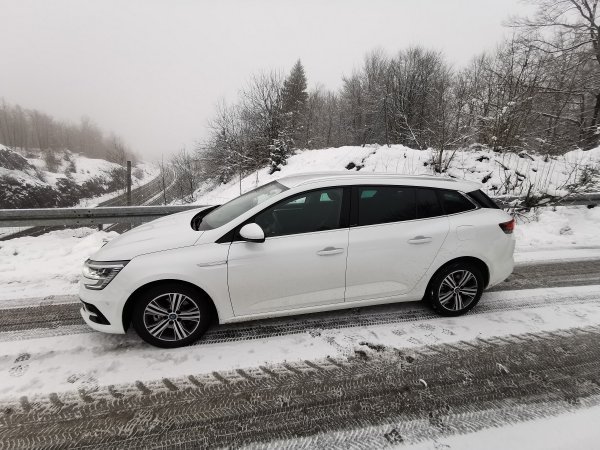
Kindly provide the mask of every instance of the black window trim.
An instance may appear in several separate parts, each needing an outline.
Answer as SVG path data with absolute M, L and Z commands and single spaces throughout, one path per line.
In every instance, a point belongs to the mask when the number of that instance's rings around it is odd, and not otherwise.
M 294 196 L 307 195 L 311 192 L 342 188 L 342 202 L 340 214 L 340 227 L 330 230 L 315 231 L 304 233 L 298 233 L 267 237 L 265 239 L 283 238 L 283 237 L 303 235 L 314 233 L 322 233 L 349 228 L 350 214 L 350 204 L 351 186 L 347 185 L 333 185 L 329 186 L 316 188 L 294 193 L 272 204 L 265 207 L 248 219 L 239 224 L 215 241 L 217 243 L 231 243 L 245 241 L 239 234 L 239 230 L 245 225 L 249 223 L 253 223 L 256 217 L 267 209 L 287 201 Z
M 454 216 L 460 214 L 462 214 L 476 210 L 481 209 L 481 206 L 476 203 L 471 199 L 469 197 L 465 192 L 459 190 L 440 188 L 434 188 L 437 192 L 439 202 L 441 206 L 443 212 L 445 217 Z M 474 208 L 468 210 L 450 214 L 446 213 L 445 205 L 441 197 L 441 193 L 444 191 L 453 191 L 458 193 L 468 200 L 468 202 L 474 206 Z
M 479 209 L 502 209 L 498 204 L 481 189 L 477 189 L 471 191 L 465 192 L 461 192 L 473 203 L 477 205 Z M 481 201 L 471 195 L 476 192 L 481 194 L 487 198 L 492 206 L 488 206 L 484 205 Z
M 427 186 L 391 184 L 360 184 L 358 185 L 352 185 L 352 192 L 350 210 L 350 218 L 349 227 L 352 228 L 361 227 L 359 228 L 411 222 L 434 219 L 440 217 L 447 217 L 465 213 L 480 209 L 482 208 L 467 196 L 465 192 L 459 190 Z M 438 200 L 443 215 L 424 218 L 418 218 L 392 222 L 387 222 L 365 225 L 358 225 L 359 188 L 363 187 L 395 187 L 404 188 L 425 189 L 429 189 L 434 191 Z M 475 208 L 451 214 L 447 214 L 444 204 L 440 195 L 442 191 L 452 191 L 457 192 L 469 201 Z M 417 215 L 418 213 L 418 204 L 417 206 Z

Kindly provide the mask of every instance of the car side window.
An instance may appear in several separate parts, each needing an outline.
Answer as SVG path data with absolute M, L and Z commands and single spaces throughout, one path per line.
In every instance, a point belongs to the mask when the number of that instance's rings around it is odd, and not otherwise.
M 445 214 L 454 214 L 476 209 L 476 206 L 463 195 L 457 191 L 445 190 L 440 192 L 440 197 L 444 208 Z
M 360 226 L 386 223 L 410 220 L 414 220 L 417 216 L 416 211 L 415 189 L 410 187 L 394 186 L 362 186 L 358 188 L 358 225 Z
M 330 230 L 340 228 L 343 194 L 343 188 L 331 188 L 302 193 L 267 208 L 256 216 L 253 221 L 263 228 L 266 237 L 272 237 L 295 234 Z
M 417 213 L 417 218 L 421 219 L 430 218 L 441 216 L 444 214 L 439 201 L 435 189 L 417 188 L 416 191 Z

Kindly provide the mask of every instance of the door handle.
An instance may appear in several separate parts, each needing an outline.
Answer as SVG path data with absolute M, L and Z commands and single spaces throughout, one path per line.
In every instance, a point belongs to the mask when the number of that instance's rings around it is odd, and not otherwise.
M 420 236 L 416 236 L 413 238 L 408 240 L 408 243 L 413 244 L 421 244 L 428 243 L 432 241 L 432 238 L 430 237 L 419 235 Z
M 317 251 L 317 255 L 322 256 L 324 256 L 338 254 L 345 252 L 343 248 L 337 248 L 329 246 L 319 251 Z

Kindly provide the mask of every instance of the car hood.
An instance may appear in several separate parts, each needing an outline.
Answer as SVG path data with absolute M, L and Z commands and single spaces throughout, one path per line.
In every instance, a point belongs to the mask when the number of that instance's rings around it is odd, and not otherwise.
M 198 213 L 208 207 L 199 208 L 177 213 L 160 218 L 137 227 L 111 240 L 89 258 L 95 261 L 106 261 L 129 260 L 141 255 L 156 252 L 193 245 L 203 233 L 192 229 L 191 220 Z

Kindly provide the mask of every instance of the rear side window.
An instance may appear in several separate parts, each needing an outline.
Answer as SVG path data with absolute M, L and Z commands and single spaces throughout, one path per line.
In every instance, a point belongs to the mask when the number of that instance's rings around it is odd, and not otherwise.
M 485 193 L 480 190 L 476 190 L 471 192 L 467 193 L 467 196 L 482 208 L 500 209 L 498 205 L 489 197 Z
M 421 219 L 442 216 L 443 212 L 437 195 L 435 190 L 431 189 L 417 188 L 416 190 L 417 218 Z
M 468 200 L 465 196 L 460 193 L 456 191 L 446 190 L 441 190 L 440 193 L 440 197 L 445 213 L 449 215 L 463 212 L 471 210 L 476 209 L 475 204 Z
M 411 220 L 415 220 L 417 216 L 416 199 L 416 189 L 410 187 L 392 186 L 369 186 L 365 187 L 359 187 L 358 204 L 358 225 L 361 226 Z

